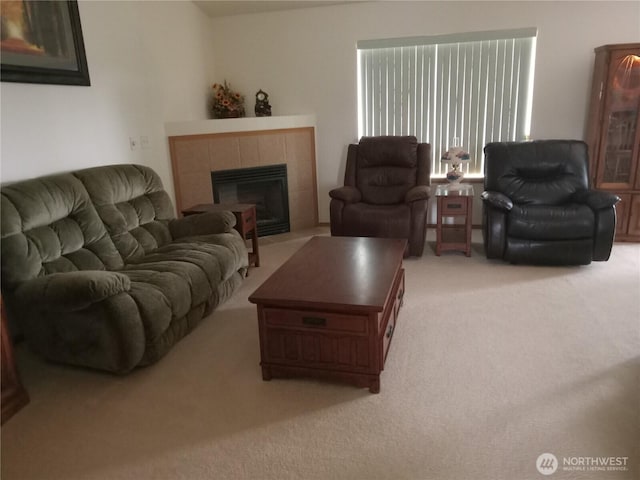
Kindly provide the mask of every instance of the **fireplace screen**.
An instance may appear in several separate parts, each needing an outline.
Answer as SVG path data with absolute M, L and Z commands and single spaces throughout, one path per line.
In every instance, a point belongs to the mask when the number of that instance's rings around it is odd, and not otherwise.
M 214 202 L 218 204 L 230 203 L 256 204 L 258 236 L 266 236 L 290 231 L 287 174 L 286 163 L 268 166 L 216 171 L 211 172 Z

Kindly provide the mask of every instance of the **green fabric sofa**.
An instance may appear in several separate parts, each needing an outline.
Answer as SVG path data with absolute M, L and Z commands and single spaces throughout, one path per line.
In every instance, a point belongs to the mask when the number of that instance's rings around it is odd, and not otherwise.
M 110 165 L 18 182 L 1 188 L 1 284 L 3 297 L 14 333 L 22 333 L 29 346 L 48 360 L 120 373 L 155 362 L 217 306 L 231 296 L 245 277 L 248 266 L 248 254 L 244 241 L 234 229 L 235 217 L 231 212 L 202 214 L 176 219 L 171 201 L 156 173 L 148 167 L 137 165 Z

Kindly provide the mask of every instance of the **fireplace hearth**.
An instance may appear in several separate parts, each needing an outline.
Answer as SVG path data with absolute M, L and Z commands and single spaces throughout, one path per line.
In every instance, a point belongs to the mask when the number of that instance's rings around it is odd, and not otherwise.
M 248 203 L 256 205 L 258 236 L 267 236 L 290 231 L 287 173 L 287 164 L 282 164 L 265 166 L 217 171 L 211 171 L 211 178 L 215 203 Z

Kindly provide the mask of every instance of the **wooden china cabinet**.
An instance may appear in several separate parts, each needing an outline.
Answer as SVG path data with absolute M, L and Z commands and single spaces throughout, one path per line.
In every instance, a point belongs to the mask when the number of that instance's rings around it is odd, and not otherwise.
M 616 193 L 621 199 L 616 208 L 617 212 L 616 240 L 629 241 L 640 241 L 640 42 L 630 44 L 606 45 L 595 49 L 595 63 L 586 138 L 589 145 L 591 163 L 590 167 L 591 183 L 595 188 Z

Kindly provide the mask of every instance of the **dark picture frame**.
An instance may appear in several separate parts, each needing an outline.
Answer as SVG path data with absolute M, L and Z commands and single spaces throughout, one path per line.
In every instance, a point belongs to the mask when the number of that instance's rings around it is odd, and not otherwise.
M 24 0 L 2 1 L 0 13 L 1 33 L 0 44 L 1 60 L 0 79 L 4 82 L 10 82 L 90 86 L 90 80 L 77 1 L 73 0 L 42 1 Z

